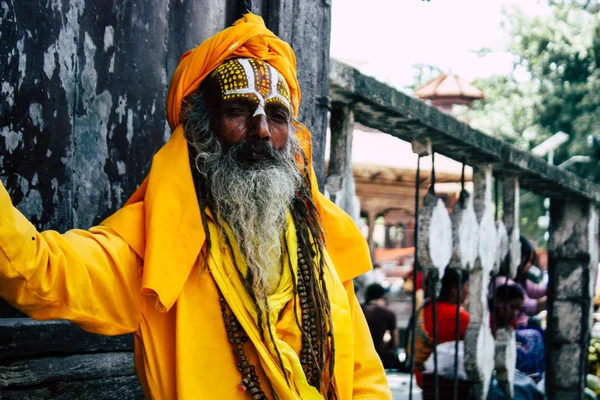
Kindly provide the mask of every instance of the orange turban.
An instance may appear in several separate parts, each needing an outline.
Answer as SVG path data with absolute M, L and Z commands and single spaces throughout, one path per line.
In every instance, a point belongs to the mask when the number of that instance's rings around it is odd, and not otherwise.
M 286 80 L 290 89 L 294 116 L 297 116 L 301 95 L 296 73 L 296 60 L 294 52 L 288 44 L 280 39 L 266 27 L 262 18 L 249 12 L 231 26 L 208 39 L 194 49 L 183 54 L 171 80 L 167 101 L 167 119 L 172 130 L 180 123 L 180 114 L 183 101 L 186 97 L 198 89 L 200 85 L 209 73 L 227 59 L 244 57 L 258 59 L 266 62 L 278 70 Z

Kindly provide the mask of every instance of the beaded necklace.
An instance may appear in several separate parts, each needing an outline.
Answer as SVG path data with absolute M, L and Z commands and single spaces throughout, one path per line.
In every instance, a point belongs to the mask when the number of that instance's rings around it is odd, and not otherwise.
M 318 387 L 320 370 L 317 361 L 317 356 L 320 350 L 315 314 L 316 316 L 313 293 L 308 293 L 308 282 L 312 277 L 313 270 L 304 257 L 300 248 L 298 248 L 298 280 L 297 285 L 301 311 L 302 339 L 302 348 L 300 354 L 300 361 L 309 384 Z M 248 359 L 243 346 L 249 339 L 243 328 L 235 316 L 230 310 L 222 294 L 219 289 L 220 305 L 227 335 L 237 361 L 236 365 L 242 376 L 242 380 L 237 387 L 242 391 L 247 391 L 252 400 L 268 399 L 261 387 L 255 368 Z

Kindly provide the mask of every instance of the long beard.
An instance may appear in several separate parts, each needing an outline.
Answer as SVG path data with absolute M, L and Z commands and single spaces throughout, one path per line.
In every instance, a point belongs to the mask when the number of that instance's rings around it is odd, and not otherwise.
M 286 221 L 286 214 L 301 182 L 301 177 L 295 162 L 295 155 L 299 147 L 295 136 L 291 135 L 284 150 L 277 150 L 266 143 L 252 140 L 237 144 L 224 151 L 218 151 L 210 156 L 206 155 L 203 163 L 210 193 L 210 205 L 218 220 L 227 223 L 251 273 L 251 284 L 255 295 L 260 304 L 265 304 L 266 292 L 271 292 L 279 282 L 283 243 Z M 258 157 L 261 161 L 254 161 Z

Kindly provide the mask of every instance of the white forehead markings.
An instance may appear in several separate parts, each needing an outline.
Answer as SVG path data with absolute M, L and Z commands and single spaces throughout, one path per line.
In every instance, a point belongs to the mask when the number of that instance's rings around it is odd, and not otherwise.
M 248 87 L 226 92 L 224 96 L 235 94 L 252 94 L 256 96 L 259 102 L 259 106 L 264 107 L 265 103 L 264 97 L 256 90 L 254 72 L 250 63 L 248 59 L 243 58 L 238 60 L 244 70 L 248 83 Z M 264 114 L 264 108 L 263 111 Z
M 253 117 L 260 115 L 265 115 L 266 117 L 266 113 L 262 105 L 259 104 L 257 108 L 252 116 Z
M 277 70 L 269 64 L 267 64 L 271 75 L 271 93 L 266 99 L 256 90 L 254 72 L 252 67 L 248 59 L 242 58 L 237 60 L 244 70 L 246 77 L 247 77 L 248 87 L 234 90 L 226 92 L 224 95 L 243 94 L 252 94 L 256 96 L 259 102 L 259 106 L 253 116 L 260 115 L 265 115 L 264 107 L 267 100 L 277 98 L 286 106 L 291 109 L 290 102 L 278 92 L 277 87 L 279 79 L 279 74 Z
M 243 67 L 245 74 L 247 78 L 248 86 L 248 88 L 255 88 L 255 81 L 254 72 L 252 67 L 248 59 L 242 58 L 243 59 L 238 59 L 238 61 L 241 65 Z
M 291 108 L 289 101 L 278 92 L 277 87 L 279 80 L 279 72 L 273 67 L 269 64 L 267 64 L 269 68 L 271 75 L 271 88 L 270 95 L 266 98 L 267 101 L 274 98 L 278 99 L 289 108 Z

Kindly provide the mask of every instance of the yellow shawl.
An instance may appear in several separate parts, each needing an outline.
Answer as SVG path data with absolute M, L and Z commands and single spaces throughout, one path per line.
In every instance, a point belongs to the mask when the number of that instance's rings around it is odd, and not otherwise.
M 297 278 L 297 244 L 296 231 L 290 214 L 287 218 L 286 240 L 288 247 L 285 251 L 289 251 L 289 257 L 283 256 L 284 263 L 280 282 L 275 292 L 267 297 L 269 308 L 269 315 L 270 325 L 266 324 L 266 318 L 259 322 L 255 307 L 240 278 L 223 237 L 215 223 L 211 222 L 209 226 L 211 238 L 218 239 L 218 246 L 212 246 L 209 261 L 209 268 L 226 301 L 242 326 L 257 351 L 262 367 L 265 372 L 274 391 L 282 398 L 305 400 L 322 400 L 323 396 L 312 386 L 308 383 L 300 362 L 297 351 L 286 341 L 281 338 L 277 331 L 277 323 L 284 308 L 294 297 L 292 280 Z M 232 246 L 236 263 L 241 273 L 245 276 L 247 272 L 247 266 L 236 244 L 232 241 Z M 260 338 L 258 324 L 263 324 L 264 332 L 272 331 L 275 344 L 270 340 L 269 335 L 265 333 L 265 341 Z M 296 330 L 294 340 L 288 340 L 293 343 L 301 341 L 300 331 Z M 281 356 L 285 372 L 281 368 L 275 346 Z M 330 287 L 336 286 L 327 273 Z M 339 284 L 338 290 L 342 291 L 343 287 Z M 229 238 L 233 241 L 233 235 L 228 234 Z M 287 260 L 291 263 L 292 274 Z M 286 376 L 291 385 L 286 383 Z

